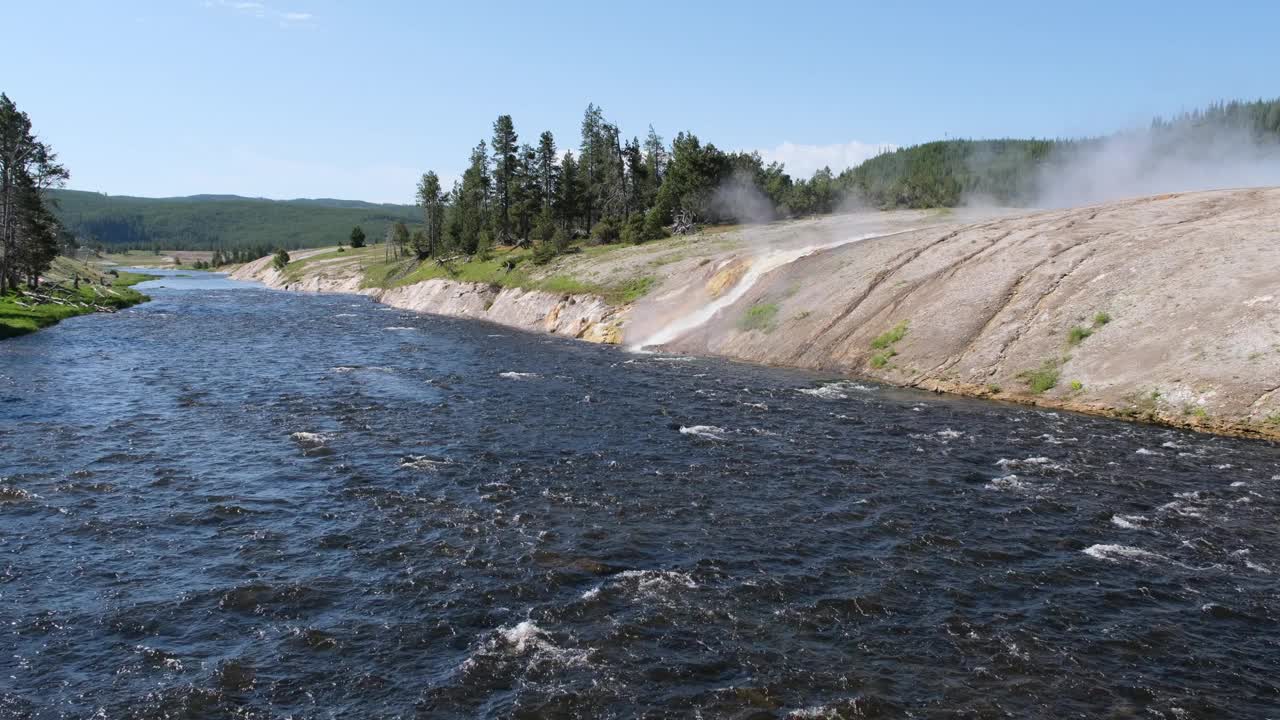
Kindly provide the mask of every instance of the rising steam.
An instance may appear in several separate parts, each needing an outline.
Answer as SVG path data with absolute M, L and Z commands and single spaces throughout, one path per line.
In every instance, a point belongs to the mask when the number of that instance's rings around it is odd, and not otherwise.
M 756 184 L 752 174 L 742 171 L 737 171 L 713 192 L 710 205 L 713 217 L 731 218 L 737 222 L 749 224 L 760 224 L 770 222 L 776 219 L 776 211 L 772 201 Z
M 1037 173 L 1034 195 L 1029 198 L 1029 204 L 1040 207 L 1068 207 L 1138 196 L 1173 192 L 1280 185 L 1280 143 L 1264 139 L 1250 129 L 1235 126 L 1184 123 L 1116 134 L 1106 138 L 1067 144 L 1056 150 Z

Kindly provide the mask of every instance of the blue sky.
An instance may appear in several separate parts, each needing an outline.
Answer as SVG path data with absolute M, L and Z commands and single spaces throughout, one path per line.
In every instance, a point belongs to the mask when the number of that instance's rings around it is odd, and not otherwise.
M 822 163 L 851 164 L 876 148 L 949 137 L 1074 136 L 1102 133 L 1222 99 L 1278 96 L 1280 2 L 1121 2 L 913 2 L 589 2 L 527 3 L 298 0 L 96 0 L 3 0 L 4 24 L 47 28 L 49 34 L 19 33 L 9 38 L 0 83 L 72 170 L 71 188 L 152 196 L 223 193 L 282 198 L 322 196 L 409 203 L 417 175 L 432 168 L 447 178 L 460 175 L 470 147 L 488 135 L 497 114 L 511 113 L 523 141 L 551 128 L 561 146 L 576 147 L 578 124 L 587 102 L 596 102 L 626 135 L 644 135 L 650 123 L 666 138 L 687 129 L 725 149 L 756 149 L 804 175 Z

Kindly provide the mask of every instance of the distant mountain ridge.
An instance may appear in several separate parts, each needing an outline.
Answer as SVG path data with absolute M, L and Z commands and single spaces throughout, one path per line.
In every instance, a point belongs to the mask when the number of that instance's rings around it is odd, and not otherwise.
M 55 212 L 63 224 L 89 246 L 101 245 L 111 249 L 151 249 L 201 250 L 249 248 L 261 249 L 318 247 L 345 242 L 354 226 L 360 225 L 370 239 L 379 240 L 394 222 L 418 223 L 420 210 L 413 206 L 327 198 L 278 200 L 223 194 L 203 194 L 183 197 L 149 198 L 73 190 L 52 190 L 49 194 L 56 202 Z

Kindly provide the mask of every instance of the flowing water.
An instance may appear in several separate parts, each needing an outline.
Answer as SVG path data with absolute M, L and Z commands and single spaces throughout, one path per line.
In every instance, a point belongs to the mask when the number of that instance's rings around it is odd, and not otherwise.
M 1280 450 L 1270 445 L 849 383 L 806 373 L 619 350 L 392 310 L 353 296 L 308 296 L 260 290 L 205 278 L 163 280 L 152 302 L 118 314 L 81 317 L 0 346 L 0 717 L 429 717 L 609 718 L 1070 717 L 1254 718 L 1280 715 Z

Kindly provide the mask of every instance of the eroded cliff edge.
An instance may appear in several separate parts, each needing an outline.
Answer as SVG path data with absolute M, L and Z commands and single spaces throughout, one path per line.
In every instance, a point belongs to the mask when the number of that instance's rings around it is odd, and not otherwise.
M 365 286 L 364 267 L 350 261 L 313 263 L 298 277 L 276 270 L 269 256 L 240 267 L 230 274 L 233 279 L 258 281 L 272 288 L 312 292 L 357 293 L 396 308 L 425 313 L 484 320 L 533 332 L 545 332 L 593 342 L 616 344 L 622 342 L 622 327 L 628 307 L 609 304 L 599 295 L 559 293 L 435 278 L 416 283 L 385 288 Z M 295 259 L 304 260 L 325 250 L 294 252 Z

